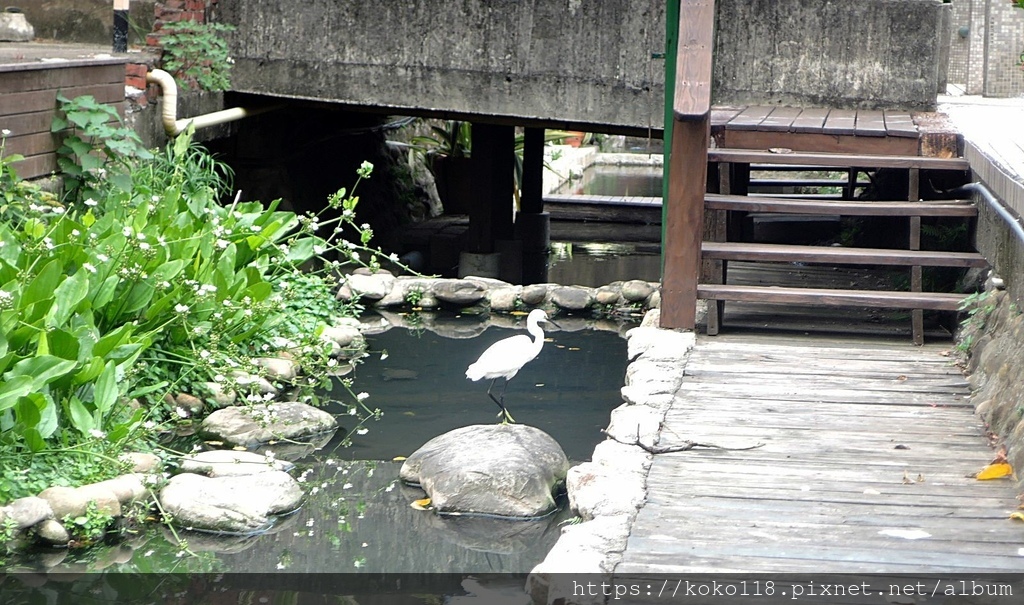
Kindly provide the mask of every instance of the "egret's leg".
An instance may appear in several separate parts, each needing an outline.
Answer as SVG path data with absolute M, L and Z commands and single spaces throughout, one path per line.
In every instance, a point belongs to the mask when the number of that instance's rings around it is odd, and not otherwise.
M 500 398 L 495 398 L 491 391 L 497 378 L 491 380 L 492 381 L 487 391 L 487 395 L 497 404 L 501 411 L 498 416 L 498 417 L 502 419 L 502 423 L 513 423 L 515 422 L 503 404 L 505 390 L 509 381 L 505 379 L 502 391 L 501 390 Z

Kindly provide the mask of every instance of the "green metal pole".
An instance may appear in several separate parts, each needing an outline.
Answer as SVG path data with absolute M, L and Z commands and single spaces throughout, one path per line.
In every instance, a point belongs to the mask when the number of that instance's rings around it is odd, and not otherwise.
M 668 207 L 669 173 L 671 142 L 674 120 L 674 95 L 676 64 L 678 48 L 680 0 L 667 0 L 666 13 L 666 26 L 664 64 L 665 68 L 664 83 L 664 107 L 663 152 L 662 222 L 661 241 L 664 245 L 668 213 Z M 663 270 L 664 264 L 664 246 L 662 246 L 661 264 Z

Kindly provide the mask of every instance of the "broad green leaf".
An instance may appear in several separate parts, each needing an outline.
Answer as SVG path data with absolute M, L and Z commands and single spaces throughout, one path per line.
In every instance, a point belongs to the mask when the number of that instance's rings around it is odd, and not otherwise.
M 118 397 L 119 392 L 116 381 L 116 365 L 114 361 L 108 361 L 103 371 L 98 377 L 94 386 L 93 401 L 97 409 L 101 414 L 105 414 L 112 408 Z
M 73 426 L 77 429 L 84 435 L 88 435 L 90 431 L 96 428 L 94 418 L 79 399 L 73 396 L 69 403 L 69 414 L 71 417 Z
M 27 376 L 32 377 L 36 390 L 57 378 L 70 372 L 77 366 L 77 362 L 50 355 L 44 355 L 28 358 L 18 362 L 11 370 L 12 376 Z
M 120 317 L 128 317 L 132 314 L 147 306 L 152 299 L 156 289 L 148 283 L 144 282 L 140 282 L 135 284 L 128 293 L 123 305 L 120 310 Z
M 41 268 L 35 277 L 30 281 L 28 286 L 23 290 L 20 302 L 20 306 L 23 310 L 40 301 L 51 299 L 54 295 L 54 291 L 60 282 L 62 275 L 62 269 L 61 264 L 58 260 L 54 259 Z
M 93 309 L 101 309 L 111 302 L 113 298 L 120 280 L 116 275 L 112 275 L 106 278 L 96 292 L 91 301 Z
M 46 448 L 46 444 L 43 437 L 38 429 L 34 427 L 25 429 L 22 433 L 22 437 L 29 449 L 34 452 L 39 452 Z
M 30 376 L 18 375 L 20 376 L 14 376 L 4 382 L 0 382 L 0 411 L 13 407 L 21 397 L 26 395 L 34 390 L 34 379 Z
M 39 394 L 43 400 L 43 404 L 40 408 L 41 415 L 41 419 L 36 428 L 43 438 L 48 438 L 55 433 L 59 427 L 58 408 L 49 394 L 43 393 Z
M 185 265 L 185 261 L 179 258 L 162 264 L 153 270 L 150 274 L 152 283 L 158 284 L 167 281 L 169 282 L 175 279 L 181 272 Z
M 21 397 L 13 408 L 18 422 L 26 428 L 35 427 L 38 425 L 41 419 L 40 409 L 35 400 L 34 395 L 41 397 L 40 392 Z
M 73 385 L 80 385 L 94 381 L 103 372 L 105 365 L 102 358 L 93 356 L 74 376 L 72 382 Z
M 79 360 L 80 344 L 79 340 L 76 336 L 65 330 L 60 329 L 56 329 L 49 332 L 48 336 L 51 354 L 65 359 L 74 360 Z
M 134 330 L 134 326 L 130 324 L 125 324 L 110 332 L 109 332 L 99 339 L 93 347 L 93 355 L 103 358 L 106 358 L 113 349 L 129 341 Z
M 78 305 L 86 296 L 89 290 L 89 280 L 87 271 L 80 267 L 75 273 L 61 282 L 54 291 L 55 303 L 51 308 L 46 319 L 46 327 L 55 328 L 63 326 L 68 320 Z

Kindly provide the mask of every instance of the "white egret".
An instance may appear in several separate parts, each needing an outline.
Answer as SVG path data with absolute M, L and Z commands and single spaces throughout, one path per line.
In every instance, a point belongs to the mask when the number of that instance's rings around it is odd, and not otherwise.
M 478 360 L 469 366 L 466 372 L 466 377 L 474 382 L 484 378 L 490 378 L 491 382 L 486 394 L 502 409 L 499 415 L 503 423 L 514 422 L 503 403 L 505 391 L 509 380 L 514 377 L 523 366 L 537 356 L 543 347 L 544 333 L 539 324 L 541 322 L 554 323 L 549 320 L 545 311 L 540 309 L 535 309 L 527 316 L 527 330 L 534 338 L 522 334 L 503 339 L 493 344 L 485 350 Z M 499 398 L 495 398 L 491 391 L 497 378 L 504 378 L 505 382 Z

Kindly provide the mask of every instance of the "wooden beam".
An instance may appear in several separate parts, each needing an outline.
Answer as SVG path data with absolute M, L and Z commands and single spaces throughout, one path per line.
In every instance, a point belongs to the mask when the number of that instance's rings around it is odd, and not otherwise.
M 969 170 L 970 166 L 966 159 L 958 158 L 947 158 L 916 156 L 898 156 L 831 153 L 773 153 L 768 151 L 737 149 L 711 149 L 708 153 L 708 161 L 738 163 L 742 162 L 823 166 L 848 168 L 852 166 L 862 168 L 919 168 L 945 170 Z
M 673 106 L 677 121 L 692 121 L 705 120 L 710 114 L 712 53 L 715 8 L 713 0 L 682 0 L 680 4 L 678 53 L 677 57 L 674 102 Z

